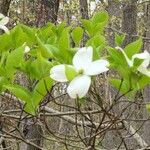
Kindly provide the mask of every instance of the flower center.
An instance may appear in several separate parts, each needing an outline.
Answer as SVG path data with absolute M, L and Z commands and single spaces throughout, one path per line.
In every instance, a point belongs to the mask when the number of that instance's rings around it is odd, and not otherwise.
M 81 69 L 77 72 L 81 75 L 85 72 L 83 71 L 85 70 Z

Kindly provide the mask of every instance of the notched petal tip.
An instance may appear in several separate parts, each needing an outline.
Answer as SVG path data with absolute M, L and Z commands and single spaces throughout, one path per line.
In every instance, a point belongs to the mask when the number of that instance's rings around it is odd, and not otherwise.
M 90 47 L 84 47 L 78 50 L 74 56 L 73 59 L 73 64 L 77 70 L 84 69 L 86 69 L 88 67 L 89 63 L 93 62 L 92 61 L 93 55 L 93 49 L 90 45 Z
M 84 97 L 87 93 L 90 87 L 91 82 L 91 78 L 89 76 L 83 75 L 82 76 L 78 76 L 71 81 L 67 89 L 67 92 L 70 97 L 74 99 L 76 98 L 80 98 Z
M 108 71 L 109 70 L 108 66 L 109 68 L 109 62 L 108 61 L 104 59 L 99 59 L 101 60 L 97 60 L 91 63 L 85 73 L 87 74 L 85 75 L 97 75 L 104 72 Z
M 8 28 L 6 26 L 0 25 L 0 28 L 2 31 L 3 29 L 6 34 L 10 34 L 10 32 Z

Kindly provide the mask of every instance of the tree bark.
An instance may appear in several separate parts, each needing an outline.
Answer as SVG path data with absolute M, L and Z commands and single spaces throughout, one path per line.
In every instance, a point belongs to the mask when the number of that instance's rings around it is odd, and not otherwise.
M 88 10 L 88 5 L 87 0 L 79 0 L 80 6 L 80 13 L 82 17 L 82 19 L 89 19 Z
M 131 42 L 132 42 L 136 39 L 133 35 L 137 34 L 137 22 L 136 24 L 137 18 L 137 5 L 136 7 L 137 0 L 131 0 L 130 2 L 122 4 L 124 5 L 123 10 L 122 28 L 122 31 L 127 34 L 126 38 L 123 45 L 125 46 Z
M 79 0 L 80 10 L 80 14 L 82 19 L 89 19 L 88 8 L 88 4 L 87 0 Z M 88 36 L 85 32 L 83 38 L 83 39 L 80 46 L 84 47 L 86 42 L 88 38 Z
M 144 130 L 143 137 L 147 143 L 148 144 L 150 145 L 150 131 L 149 129 L 150 125 L 150 121 L 146 121 L 144 125 L 143 130 Z M 146 18 L 147 24 L 147 30 L 145 35 L 150 38 L 150 1 L 149 4 L 147 6 Z M 144 89 L 144 101 L 146 102 L 150 102 L 150 85 L 148 86 Z M 150 40 L 146 40 L 144 43 L 144 50 L 148 50 L 150 54 Z M 149 114 L 145 108 L 144 113 L 144 118 L 148 118 L 149 116 Z
M 10 6 L 11 0 L 0 0 L 0 13 L 4 14 L 5 16 L 9 13 L 8 12 Z
M 59 1 L 61 0 L 39 0 L 37 6 L 37 26 L 42 26 L 48 22 L 48 21 L 56 24 L 57 22 L 58 13 L 59 7 Z
M 111 19 L 115 17 L 114 16 L 118 18 L 118 15 L 120 18 L 122 13 L 120 7 L 121 4 L 119 3 L 115 0 L 108 0 L 108 4 L 106 8 L 107 11 L 110 17 L 110 20 L 109 22 L 107 32 L 106 30 L 107 36 L 107 40 L 110 46 L 115 47 L 115 32 L 111 30 L 113 29 L 111 28 L 114 28 L 118 30 L 120 30 L 116 27 L 113 27 L 116 25 L 112 24 L 115 22 L 112 20 Z M 115 149 L 116 147 L 120 142 L 121 141 L 118 135 L 117 133 L 116 135 L 116 130 L 111 130 L 113 131 L 108 131 L 105 135 L 105 137 L 103 143 L 104 147 L 106 147 L 110 149 Z M 110 101 L 107 103 L 111 103 L 113 101 L 113 97 L 115 97 L 116 93 L 116 89 L 113 87 L 112 87 L 108 82 L 106 86 L 105 84 L 105 90 L 109 92 L 108 93 L 106 96 L 106 100 Z M 118 110 L 118 108 L 114 107 L 113 109 L 113 113 L 115 112 L 116 114 L 119 113 Z M 109 74 L 110 77 L 115 75 L 115 73 L 110 71 Z M 117 107 L 119 107 L 118 105 Z
M 9 8 L 11 1 L 12 0 L 0 0 L 0 13 L 1 13 L 6 16 L 8 14 Z M 0 144 L 0 148 L 8 150 L 11 150 L 11 148 L 7 148 L 8 146 L 7 142 L 6 142 L 3 138 Z M 1 134 L 4 125 L 4 121 L 2 117 L 0 117 L 0 132 Z M 1 96 L 0 99 L 0 109 L 2 109 L 2 101 L 3 101 Z M 1 136 L 0 139 L 2 138 Z M 1 30 L 0 32 L 1 34 Z
M 122 23 L 122 32 L 126 33 L 128 35 L 125 40 L 123 44 L 124 47 L 128 44 L 134 41 L 136 39 L 131 35 L 135 35 L 137 32 L 137 25 L 136 21 L 137 17 L 137 13 L 136 2 L 138 1 L 133 0 L 129 2 L 127 2 L 124 4 L 123 5 L 122 12 L 123 10 Z M 138 145 L 136 141 L 132 138 L 124 139 L 124 141 L 121 145 L 122 139 L 122 137 L 129 135 L 129 133 L 124 127 L 124 129 L 111 131 L 109 132 L 105 135 L 104 146 L 110 149 L 116 149 L 120 146 L 119 150 L 120 149 L 126 149 L 126 145 L 128 149 L 137 149 L 138 147 Z M 118 116 L 128 116 L 130 112 L 130 109 L 134 107 L 135 106 L 131 106 L 125 113 L 121 114 L 121 111 L 126 107 L 127 103 L 121 102 L 122 101 L 126 99 L 127 100 L 126 98 L 121 98 L 123 99 L 120 99 L 120 103 L 115 105 L 115 106 L 112 111 L 115 114 Z M 107 9 L 110 15 L 112 15 L 112 14 L 116 16 L 120 14 L 122 14 L 117 12 L 116 11 L 118 6 L 119 8 L 121 7 L 117 5 L 119 4 L 114 0 L 109 0 L 108 3 L 109 4 Z M 113 38 L 109 39 L 109 43 L 113 46 L 115 45 L 114 43 L 114 39 L 113 35 L 110 36 Z M 113 96 L 117 94 L 116 93 L 114 89 L 110 88 L 112 97 L 115 97 Z M 130 124 L 129 121 L 128 124 Z
M 38 146 L 42 147 L 43 145 L 43 140 L 42 136 L 43 132 L 42 131 L 42 127 L 34 121 L 34 118 L 30 118 L 32 119 L 25 119 L 21 122 L 20 127 L 21 133 L 22 131 L 25 139 L 30 141 L 37 145 Z M 15 82 L 20 85 L 27 88 L 27 89 L 31 89 L 30 83 L 28 77 L 24 74 L 20 72 L 18 72 L 16 76 L 16 78 Z M 29 145 L 23 142 L 22 141 L 19 145 L 19 150 L 39 150 L 39 148 L 37 148 L 31 145 Z M 22 115 L 26 115 L 25 113 Z

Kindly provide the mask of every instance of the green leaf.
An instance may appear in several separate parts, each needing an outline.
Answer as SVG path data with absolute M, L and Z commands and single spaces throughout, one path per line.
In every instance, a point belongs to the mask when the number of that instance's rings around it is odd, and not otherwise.
M 20 100 L 24 102 L 25 103 L 25 107 L 24 110 L 28 113 L 32 115 L 35 115 L 36 109 L 33 104 L 32 97 L 31 93 L 26 89 L 21 86 L 17 85 L 5 85 L 7 86 L 3 86 L 7 89 Z
M 11 42 L 13 43 L 11 43 L 12 45 L 11 44 L 12 48 L 13 49 L 17 48 L 21 46 L 26 42 L 28 41 L 28 37 L 24 31 L 23 30 L 20 24 L 19 23 L 16 27 L 15 25 L 15 29 L 14 27 L 11 32 L 12 40 Z
M 109 47 L 107 47 L 108 52 L 111 57 L 113 61 L 113 63 L 117 64 L 118 65 L 119 64 L 123 67 L 128 66 L 128 65 L 125 58 L 124 59 L 124 55 L 122 54 L 123 53 L 113 48 Z
M 37 29 L 32 27 L 32 28 L 22 24 L 20 25 L 23 32 L 25 33 L 27 38 L 25 42 L 26 42 L 28 46 L 33 46 L 33 43 L 35 43 L 36 39 L 35 35 L 37 31 Z
M 49 77 L 47 77 L 42 79 L 36 84 L 36 85 L 33 91 L 32 99 L 33 101 L 34 106 L 37 108 L 39 104 L 44 98 L 46 95 L 48 91 L 50 91 L 51 88 L 53 84 L 53 80 Z
M 30 69 L 35 71 L 33 72 L 35 77 L 37 78 L 35 79 L 41 79 L 41 78 L 49 76 L 49 72 L 51 67 L 52 67 L 52 63 L 47 59 L 43 57 L 39 54 L 37 59 L 32 62 L 30 66 Z
M 9 85 L 9 81 L 5 78 L 7 77 L 0 77 L 0 92 L 1 92 L 5 90 L 3 86 L 7 85 L 8 83 Z
M 42 42 L 38 36 L 35 37 L 37 37 L 37 41 L 39 46 L 38 50 L 40 51 L 42 56 L 46 58 L 52 58 L 53 56 L 50 50 L 47 45 Z
M 149 113 L 150 111 L 150 104 L 146 104 L 146 109 Z
M 92 21 L 94 24 L 103 23 L 106 25 L 108 22 L 109 17 L 107 12 L 105 11 L 101 11 L 103 12 L 99 12 L 94 15 L 92 19 Z
M 144 60 L 144 59 L 135 58 L 134 61 L 133 66 L 134 70 L 138 70 L 136 69 L 141 65 Z
M 92 24 L 90 20 L 83 19 L 82 21 L 81 19 L 82 24 L 86 31 L 89 36 L 93 36 L 93 28 Z
M 86 44 L 86 46 L 91 46 L 91 45 L 97 48 L 98 47 L 104 45 L 106 45 L 106 41 L 104 36 L 98 34 L 88 40 Z
M 61 63 L 64 63 L 64 59 L 60 49 L 55 46 L 47 44 L 46 47 L 47 45 L 47 47 L 51 52 L 54 58 Z
M 68 80 L 70 81 L 76 77 L 77 76 L 77 72 L 76 71 L 74 67 L 73 69 L 73 67 L 69 65 L 65 65 L 65 73 Z
M 125 34 L 118 35 L 120 34 L 115 33 L 115 42 L 117 46 L 122 46 L 122 44 L 125 38 Z
M 7 75 L 10 77 L 15 73 L 16 69 L 16 68 L 20 66 L 21 62 L 23 62 L 23 59 L 25 46 L 22 46 L 18 48 L 13 51 L 10 52 L 7 57 L 6 64 L 5 69 L 6 67 Z
M 48 44 L 52 44 L 53 45 L 57 43 L 57 38 L 59 37 L 56 36 L 56 32 L 55 34 L 51 29 L 49 32 L 49 37 L 46 38 L 45 42 Z
M 79 45 L 82 39 L 83 35 L 83 29 L 80 27 L 76 27 L 72 32 L 72 37 L 74 41 L 76 46 L 80 46 Z
M 142 75 L 141 78 L 140 77 L 137 83 L 137 89 L 142 89 L 149 84 L 150 84 L 150 77 L 146 76 L 147 75 Z
M 122 92 L 120 93 L 125 94 L 125 96 L 129 97 L 130 98 L 134 97 L 135 91 L 131 91 L 130 84 L 127 80 L 123 80 L 123 81 L 119 79 L 109 79 L 110 83 L 118 90 L 120 91 L 118 92 Z
M 96 24 L 93 28 L 93 33 L 94 35 L 98 33 L 103 34 L 104 33 L 105 25 L 106 27 L 105 23 L 100 23 Z
M 66 28 L 62 31 L 62 33 L 59 40 L 59 47 L 62 51 L 63 52 L 69 49 L 70 47 L 70 39 L 69 30 L 70 29 Z
M 50 23 L 48 23 L 44 26 L 38 30 L 37 34 L 41 41 L 45 42 L 43 43 L 50 42 L 50 44 L 57 42 L 56 41 L 56 35 L 55 31 L 56 29 L 55 25 L 49 22 Z
M 119 79 L 111 79 L 109 80 L 112 85 L 118 90 L 123 92 L 124 93 L 128 91 L 129 90 L 129 86 L 127 83 L 126 86 L 122 86 L 125 85 L 125 82 Z M 124 83 L 123 84 L 123 82 L 124 82 Z
M 0 50 L 2 51 L 6 51 L 10 49 L 12 49 L 12 37 L 9 33 L 9 35 L 7 34 L 3 34 L 1 35 L 0 36 Z
M 65 28 L 62 33 L 59 40 L 58 44 L 59 44 L 58 48 L 60 49 L 60 53 L 63 58 L 63 63 L 64 63 L 68 64 L 72 62 L 72 53 L 68 50 L 70 50 L 70 37 L 69 30 L 70 32 L 70 27 L 66 28 Z
M 58 36 L 60 36 L 62 32 L 65 28 L 66 27 L 66 23 L 64 22 L 60 23 L 57 27 L 57 32 Z
M 7 89 L 18 98 L 25 103 L 27 103 L 31 101 L 31 93 L 26 89 L 21 86 L 17 85 L 5 85 L 7 86 L 3 86 Z
M 142 47 L 143 41 L 142 43 L 142 39 L 140 39 L 136 40 L 136 41 L 131 43 L 126 46 L 124 50 L 127 55 L 129 58 L 130 60 L 134 54 L 139 53 Z

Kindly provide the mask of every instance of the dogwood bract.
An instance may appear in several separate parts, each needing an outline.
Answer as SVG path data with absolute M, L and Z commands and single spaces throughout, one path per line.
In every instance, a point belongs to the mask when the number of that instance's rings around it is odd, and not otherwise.
M 25 46 L 25 48 L 24 53 L 28 53 L 30 51 L 30 47 L 29 46 Z
M 4 15 L 0 13 L 0 29 L 4 30 L 7 34 L 9 34 L 9 30 L 8 29 L 5 25 L 9 22 L 9 18 L 4 16 Z
M 67 92 L 71 98 L 75 98 L 79 97 L 80 98 L 84 97 L 87 93 L 89 89 L 91 82 L 91 76 L 100 74 L 101 73 L 108 71 L 109 62 L 107 60 L 101 59 L 94 61 L 92 61 L 93 57 L 93 49 L 90 45 L 90 47 L 85 47 L 78 50 L 74 56 L 72 61 L 73 65 L 62 65 L 64 64 L 54 66 L 51 70 L 50 73 L 50 77 L 56 81 L 61 82 L 67 82 L 68 80 L 66 72 L 66 67 L 70 68 L 71 70 L 70 72 L 74 74 L 75 74 L 74 78 L 72 79 L 67 88 Z
M 122 48 L 118 47 L 115 48 L 120 50 L 121 50 L 121 51 L 123 54 L 129 66 L 129 67 L 133 67 L 134 61 L 136 58 L 140 59 L 144 60 L 143 61 L 139 66 L 137 69 L 138 71 L 147 76 L 150 77 L 150 70 L 149 72 L 148 68 L 150 61 L 150 56 L 149 52 L 145 50 L 143 53 L 135 54 L 132 56 L 131 60 L 129 59 L 127 55 Z

